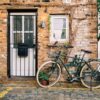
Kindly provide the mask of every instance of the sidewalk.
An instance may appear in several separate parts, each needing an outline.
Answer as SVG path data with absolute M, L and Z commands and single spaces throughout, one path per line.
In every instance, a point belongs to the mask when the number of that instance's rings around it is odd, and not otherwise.
M 75 89 L 69 88 L 60 88 L 60 87 L 58 88 L 54 87 L 46 89 L 41 88 L 27 87 L 1 87 L 0 90 L 0 100 L 100 100 L 100 89 L 91 91 L 90 90 L 85 88 L 86 89 L 80 88 L 73 88 Z
M 100 100 L 100 89 L 98 89 L 90 91 L 91 90 L 83 87 L 75 87 L 75 84 L 70 84 L 69 88 L 68 85 L 68 83 L 66 88 L 66 84 L 59 84 L 59 83 L 54 87 L 53 87 L 47 89 L 41 88 L 37 85 L 36 84 L 34 81 L 32 85 L 30 82 L 25 82 L 27 83 L 23 84 L 24 83 L 19 81 L 14 83 L 12 82 L 8 84 L 1 84 L 0 87 L 0 100 Z M 73 88 L 74 87 L 76 88 Z

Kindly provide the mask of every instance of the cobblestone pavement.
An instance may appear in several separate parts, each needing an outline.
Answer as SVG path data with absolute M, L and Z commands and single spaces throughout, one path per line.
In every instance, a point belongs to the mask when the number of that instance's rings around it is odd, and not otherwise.
M 0 100 L 100 100 L 100 89 L 90 91 L 89 89 L 83 88 L 73 88 L 75 89 L 67 88 L 60 88 L 60 87 L 58 88 L 54 87 L 46 89 L 33 87 L 2 87 L 1 85 L 0 90 Z

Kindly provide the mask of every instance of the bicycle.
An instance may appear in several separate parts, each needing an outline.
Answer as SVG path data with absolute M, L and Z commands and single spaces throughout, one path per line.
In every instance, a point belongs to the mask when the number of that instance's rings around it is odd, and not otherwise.
M 64 63 L 64 62 L 61 58 L 62 51 L 61 50 L 56 53 L 53 54 L 53 57 L 54 59 L 43 63 L 39 68 L 37 72 L 36 78 L 39 85 L 40 86 L 44 88 L 47 88 L 52 86 L 56 84 L 59 80 L 61 75 L 62 69 L 64 67 L 66 71 L 67 75 L 68 73 L 67 81 L 71 83 L 76 82 L 74 81 L 81 82 L 85 87 L 90 88 L 99 88 L 100 86 L 100 60 L 98 59 L 90 59 L 86 60 L 85 57 L 86 54 L 91 54 L 92 52 L 88 50 L 81 49 L 80 54 L 80 55 L 76 55 L 72 57 L 71 57 L 67 55 L 66 54 L 67 63 Z M 45 84 L 41 83 L 42 78 L 45 78 L 43 79 L 48 80 L 48 84 Z M 75 70 L 72 74 L 69 69 L 72 67 L 76 69 Z M 73 46 L 64 46 L 64 47 L 66 50 L 70 48 L 73 48 Z M 69 58 L 71 58 L 71 62 L 70 60 L 68 61 Z M 82 53 L 84 54 L 81 55 L 81 53 Z M 42 76 L 43 75 L 45 76 Z

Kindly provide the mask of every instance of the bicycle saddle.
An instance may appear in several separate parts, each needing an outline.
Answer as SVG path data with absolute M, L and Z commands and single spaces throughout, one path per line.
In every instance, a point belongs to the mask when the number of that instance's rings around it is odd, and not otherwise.
M 91 54 L 93 52 L 91 51 L 82 49 L 80 50 L 86 53 Z

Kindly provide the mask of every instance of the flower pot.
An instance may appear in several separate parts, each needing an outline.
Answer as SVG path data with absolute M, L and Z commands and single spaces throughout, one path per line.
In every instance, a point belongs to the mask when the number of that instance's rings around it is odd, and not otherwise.
M 41 84 L 45 86 L 48 85 L 49 85 L 49 81 L 47 80 L 41 80 Z

